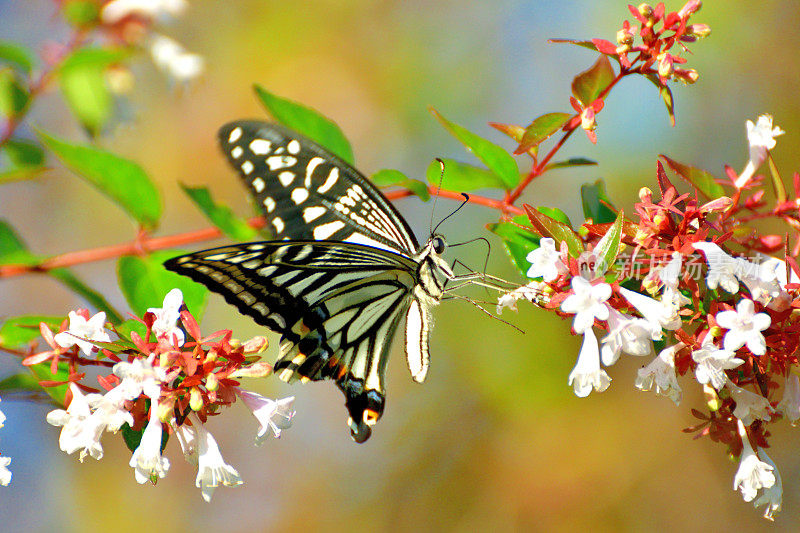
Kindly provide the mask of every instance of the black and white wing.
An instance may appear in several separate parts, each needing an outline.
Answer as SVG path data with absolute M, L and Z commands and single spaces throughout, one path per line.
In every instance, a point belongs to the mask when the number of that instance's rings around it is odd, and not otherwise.
M 227 246 L 173 258 L 165 263 L 166 268 L 189 277 L 205 285 L 259 323 L 281 334 L 280 357 L 274 367 L 277 375 L 284 381 L 334 379 L 345 396 L 352 436 L 358 442 L 366 441 L 371 432 L 371 427 L 382 414 L 385 402 L 384 373 L 391 340 L 400 320 L 416 300 L 411 294 L 417 284 L 415 261 L 400 254 L 368 246 L 327 241 L 270 241 Z
M 354 168 L 313 141 L 277 124 L 251 120 L 230 122 L 219 130 L 219 142 L 230 163 L 240 174 L 257 203 L 262 209 L 268 223 L 277 238 L 292 240 L 330 240 L 369 245 L 408 255 L 418 252 L 418 244 L 406 222 L 377 189 Z

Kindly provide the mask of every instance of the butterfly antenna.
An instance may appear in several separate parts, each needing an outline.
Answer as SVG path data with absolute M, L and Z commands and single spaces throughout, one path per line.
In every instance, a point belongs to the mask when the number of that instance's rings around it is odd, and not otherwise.
M 464 201 L 452 212 L 442 219 L 431 231 L 431 236 L 435 233 L 441 225 L 441 224 L 454 215 L 469 202 L 470 198 L 468 194 L 461 192 L 463 193 L 459 193 L 464 197 Z
M 434 231 L 433 227 L 433 223 L 435 211 L 442 185 L 445 167 L 444 166 L 444 162 L 441 158 L 436 158 L 436 160 L 440 166 L 440 177 L 436 193 L 434 197 L 434 201 L 433 206 L 431 212 L 430 224 L 429 229 L 429 234 L 432 235 Z
M 523 334 L 526 333 L 522 329 L 499 317 L 493 314 L 471 299 L 460 295 L 454 294 L 449 294 L 450 297 L 465 301 L 469 303 L 478 309 L 485 314 L 494 319 L 514 329 Z

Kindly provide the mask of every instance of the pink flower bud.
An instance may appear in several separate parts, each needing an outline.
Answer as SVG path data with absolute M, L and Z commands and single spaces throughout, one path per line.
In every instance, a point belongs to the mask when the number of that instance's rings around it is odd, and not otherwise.
M 589 131 L 593 131 L 597 127 L 595 116 L 595 111 L 591 106 L 584 109 L 581 113 L 581 126 L 584 130 Z
M 687 27 L 686 35 L 690 35 L 695 36 L 698 38 L 702 38 L 706 37 L 711 34 L 711 29 L 709 25 L 705 24 L 692 24 Z
M 658 70 L 659 75 L 663 78 L 670 78 L 674 72 L 674 62 L 672 57 L 669 53 L 662 52 L 658 57 L 658 63 L 659 61 Z
M 701 0 L 689 0 L 681 9 L 678 13 L 678 16 L 682 19 L 686 18 L 692 14 L 698 11 L 702 6 Z

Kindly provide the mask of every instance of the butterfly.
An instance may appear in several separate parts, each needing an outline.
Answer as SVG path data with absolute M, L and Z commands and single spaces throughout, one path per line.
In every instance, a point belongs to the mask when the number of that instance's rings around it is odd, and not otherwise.
M 442 256 L 447 246 L 444 237 L 435 233 L 420 247 L 406 221 L 374 185 L 350 165 L 315 142 L 280 125 L 246 119 L 227 124 L 219 130 L 219 142 L 231 165 L 236 169 L 262 211 L 277 240 L 230 245 L 176 257 L 165 262 L 165 267 L 203 284 L 260 324 L 281 334 L 279 357 L 273 371 L 285 382 L 333 379 L 344 395 L 352 438 L 359 443 L 366 441 L 385 408 L 385 370 L 392 338 L 405 317 L 405 354 L 413 380 L 423 383 L 429 368 L 429 336 L 433 323 L 430 311 L 445 297 L 447 281 L 477 281 L 481 274 L 456 275 Z

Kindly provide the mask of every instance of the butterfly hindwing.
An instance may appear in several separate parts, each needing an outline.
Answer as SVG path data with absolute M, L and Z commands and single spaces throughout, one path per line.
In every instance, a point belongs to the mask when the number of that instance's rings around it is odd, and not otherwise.
M 365 244 L 408 254 L 416 253 L 418 245 L 409 227 L 396 210 L 371 183 L 352 167 L 311 140 L 279 125 L 255 120 L 230 122 L 219 131 L 219 142 L 231 165 L 238 171 L 267 220 L 269 226 L 277 238 L 296 240 L 330 240 Z
M 165 263 L 166 268 L 185 275 L 205 285 L 259 323 L 281 334 L 280 356 L 274 371 L 283 381 L 333 379 L 344 393 L 354 439 L 361 443 L 369 437 L 370 427 L 382 414 L 385 400 L 384 373 L 392 335 L 414 299 L 411 294 L 416 283 L 414 275 L 415 261 L 398 254 L 362 245 L 309 241 L 271 241 L 227 246 L 173 258 Z

